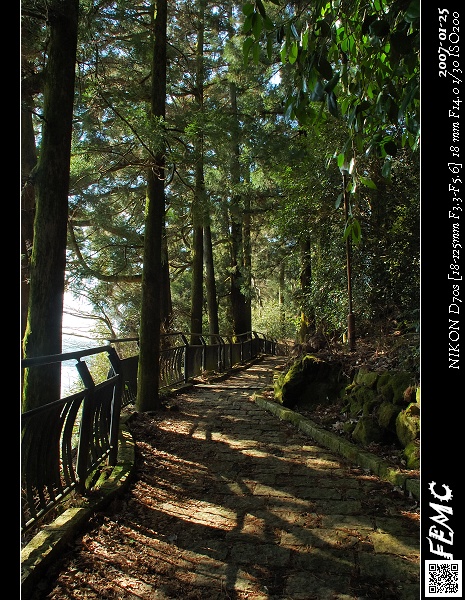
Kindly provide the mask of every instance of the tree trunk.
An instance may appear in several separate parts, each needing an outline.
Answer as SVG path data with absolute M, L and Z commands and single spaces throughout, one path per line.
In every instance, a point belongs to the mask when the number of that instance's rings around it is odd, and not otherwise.
M 191 324 L 190 326 L 192 335 L 191 338 L 191 343 L 195 345 L 201 343 L 198 334 L 202 334 L 203 291 L 203 226 L 198 224 L 199 217 L 197 214 L 194 218 L 193 247 L 192 276 L 191 299 Z
M 230 213 L 231 223 L 231 284 L 230 288 L 231 308 L 233 320 L 233 331 L 236 335 L 250 331 L 246 297 L 242 289 L 245 283 L 243 276 L 243 235 L 242 224 L 244 213 L 241 204 L 241 197 L 235 190 L 236 186 L 240 184 L 239 139 L 240 130 L 237 113 L 237 94 L 236 85 L 231 81 L 230 86 L 230 100 L 232 112 L 233 124 L 231 134 L 232 143 L 231 162 L 230 168 L 232 188 Z
M 173 311 L 171 293 L 170 279 L 168 255 L 168 248 L 164 221 L 163 223 L 162 255 L 161 278 L 161 325 L 162 331 L 166 333 L 170 331 L 172 324 Z
M 165 210 L 165 192 L 164 188 L 165 172 L 165 153 L 158 148 L 151 167 L 148 171 L 144 244 L 144 262 L 142 280 L 142 296 L 139 343 L 140 344 L 136 409 L 142 412 L 161 408 L 159 393 L 160 357 L 161 294 L 160 285 L 162 266 L 162 241 Z M 151 93 L 151 116 L 164 118 L 166 102 L 166 38 L 167 16 L 167 0 L 157 0 L 155 14 Z
M 211 231 L 210 225 L 206 225 L 204 229 L 204 258 L 206 277 L 206 286 L 209 329 L 209 334 L 214 335 L 219 333 L 218 306 L 214 268 L 213 251 Z
M 28 317 L 23 344 L 24 357 L 28 358 L 61 353 L 62 346 L 62 323 L 66 254 L 69 181 L 77 38 L 79 0 L 56 0 L 48 5 L 50 32 L 46 78 L 44 90 L 44 117 L 40 155 L 34 182 L 36 189 L 36 209 L 34 222 L 33 245 L 30 266 L 30 289 Z M 26 370 L 24 380 L 23 410 L 29 410 L 59 398 L 61 390 L 61 364 Z
M 301 295 L 301 310 L 299 336 L 299 341 L 303 343 L 312 335 L 315 333 L 315 317 L 314 310 L 310 308 L 306 308 L 308 305 L 308 297 L 310 293 L 312 276 L 311 261 L 311 256 L 310 252 L 311 248 L 310 241 L 307 239 L 301 242 L 301 265 L 302 265 L 300 277 Z
M 284 294 L 285 272 L 284 264 L 284 260 L 281 260 L 279 272 L 279 296 L 278 300 L 279 304 L 279 316 L 280 322 L 279 327 L 280 335 L 282 339 L 285 337 L 285 313 Z
M 192 208 L 193 228 L 193 252 L 192 275 L 191 304 L 191 343 L 196 344 L 201 342 L 196 334 L 202 334 L 203 294 L 203 233 L 205 202 L 204 159 L 204 138 L 203 127 L 200 127 L 196 141 L 195 190 Z M 203 117 L 204 71 L 203 61 L 204 41 L 204 1 L 200 0 L 199 4 L 196 58 L 196 98 L 199 113 Z
M 29 299 L 30 258 L 33 242 L 33 237 L 35 202 L 35 190 L 29 178 L 37 163 L 37 155 L 32 117 L 33 105 L 32 96 L 22 90 L 21 125 L 21 182 L 22 186 L 21 193 L 21 339 L 23 341 L 26 327 Z
M 251 235 L 251 214 L 250 197 L 247 195 L 244 202 L 245 204 L 243 218 L 243 275 L 245 286 L 247 293 L 244 297 L 245 305 L 245 313 L 244 317 L 245 321 L 245 331 L 251 331 L 252 327 L 252 314 L 251 297 L 252 283 L 251 279 L 252 273 L 252 258 Z M 248 180 L 250 183 L 250 171 L 247 169 Z

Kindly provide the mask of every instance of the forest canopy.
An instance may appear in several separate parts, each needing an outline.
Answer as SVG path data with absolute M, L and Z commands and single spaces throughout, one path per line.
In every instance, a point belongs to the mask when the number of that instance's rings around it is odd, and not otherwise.
M 55 63 L 52 44 L 64 44 L 76 8 L 76 41 L 72 93 L 66 199 L 68 213 L 55 219 L 63 221 L 66 242 L 62 289 L 91 304 L 96 338 L 139 336 L 147 286 L 158 290 L 155 327 L 164 332 L 179 330 L 196 334 L 238 334 L 253 329 L 277 338 L 303 341 L 317 331 L 341 342 L 346 332 L 348 307 L 347 250 L 351 258 L 351 288 L 358 336 L 417 329 L 419 302 L 419 1 L 340 0 L 285 3 L 280 0 L 237 3 L 190 0 L 173 3 L 117 0 L 50 2 L 23 0 L 21 17 L 22 133 L 22 306 L 24 347 L 37 355 L 52 351 L 24 334 L 39 262 L 33 258 L 44 165 L 59 158 L 45 154 L 51 91 L 62 92 L 64 79 L 50 77 Z M 147 226 L 151 206 L 160 211 L 159 230 Z M 156 269 L 148 275 L 148 256 L 156 256 Z M 46 180 L 58 183 L 57 168 L 50 170 Z M 55 32 L 61 18 L 67 24 L 59 38 Z

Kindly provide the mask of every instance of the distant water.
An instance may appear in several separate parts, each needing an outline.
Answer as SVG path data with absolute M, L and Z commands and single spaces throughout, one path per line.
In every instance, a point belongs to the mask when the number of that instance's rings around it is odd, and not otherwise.
M 62 397 L 69 393 L 70 391 L 79 379 L 79 375 L 74 365 L 77 361 L 73 360 L 71 361 L 66 361 L 62 363 L 61 378 L 61 395 Z M 73 336 L 63 335 L 62 342 L 62 352 L 64 353 L 82 349 L 79 340 Z
M 61 380 L 61 393 L 62 397 L 67 394 L 76 387 L 76 383 L 80 381 L 79 375 L 75 366 L 77 360 L 70 360 L 62 363 Z M 91 340 L 70 335 L 63 334 L 62 341 L 62 353 L 71 352 L 81 350 L 85 350 L 96 346 L 97 344 Z
M 62 353 L 88 349 L 98 345 L 91 340 L 67 334 L 63 334 L 62 339 Z
M 100 345 L 92 338 L 91 329 L 94 321 L 86 317 L 92 314 L 92 306 L 82 298 L 76 299 L 70 292 L 66 292 L 64 299 L 64 308 L 62 324 L 62 353 L 84 350 Z M 62 396 L 66 394 L 80 380 L 79 375 L 75 367 L 76 361 L 72 360 L 62 364 Z

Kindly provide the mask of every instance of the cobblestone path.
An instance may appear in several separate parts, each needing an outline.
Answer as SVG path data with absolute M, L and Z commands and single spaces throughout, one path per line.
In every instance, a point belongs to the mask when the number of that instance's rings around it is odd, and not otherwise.
M 204 385 L 184 392 L 172 399 L 172 409 L 159 414 L 136 414 L 128 423 L 136 443 L 136 475 L 129 489 L 104 512 L 96 514 L 63 561 L 55 578 L 42 595 L 48 599 L 107 598 L 157 600 L 178 599 L 323 600 L 415 600 L 420 597 L 419 570 L 419 515 L 414 502 L 385 483 L 317 445 L 296 428 L 260 408 L 252 399 L 254 391 L 272 383 L 274 369 L 285 359 L 268 357 L 218 384 Z

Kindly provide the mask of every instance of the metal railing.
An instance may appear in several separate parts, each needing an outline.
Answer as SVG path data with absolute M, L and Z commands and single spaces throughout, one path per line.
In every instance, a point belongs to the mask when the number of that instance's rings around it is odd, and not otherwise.
M 236 365 L 245 363 L 262 354 L 276 354 L 278 350 L 278 344 L 276 340 L 269 338 L 263 333 L 251 331 L 235 336 L 176 332 L 161 335 L 160 368 L 160 386 L 161 390 L 185 383 L 205 372 L 215 372 L 224 373 Z M 123 378 L 123 397 L 122 402 L 123 408 L 135 402 L 136 397 L 137 383 L 138 356 L 132 356 L 128 358 L 121 359 Z M 129 342 L 137 342 L 139 338 L 123 338 L 107 340 L 119 347 Z M 194 338 L 197 343 L 191 344 L 188 340 Z
M 110 340 L 107 346 L 50 356 L 22 360 L 22 367 L 30 369 L 74 360 L 83 389 L 38 408 L 23 413 L 21 417 L 21 490 L 22 532 L 29 530 L 74 490 L 85 497 L 91 490 L 100 467 L 106 465 L 114 466 L 117 460 L 119 424 L 121 408 L 136 403 L 138 355 L 122 358 L 125 343 L 138 341 L 136 337 Z M 263 354 L 277 354 L 277 342 L 258 332 L 249 332 L 236 336 L 205 335 L 176 332 L 162 335 L 160 357 L 160 391 L 181 384 L 206 372 L 226 372 L 236 365 L 245 363 Z M 108 368 L 100 382 L 96 382 L 85 359 L 100 354 L 108 357 Z M 197 340 L 195 344 L 189 343 L 188 338 Z
M 92 349 L 23 360 L 22 367 L 32 369 L 76 359 L 75 366 L 81 378 L 83 389 L 66 397 L 51 402 L 45 405 L 23 413 L 21 419 L 21 526 L 23 532 L 29 529 L 74 489 L 84 496 L 90 491 L 92 484 L 89 478 L 106 459 L 109 465 L 115 465 L 117 460 L 119 424 L 122 393 L 122 381 L 120 360 L 114 348 L 108 345 Z M 84 359 L 102 353 L 108 357 L 109 367 L 107 379 L 96 384 Z

